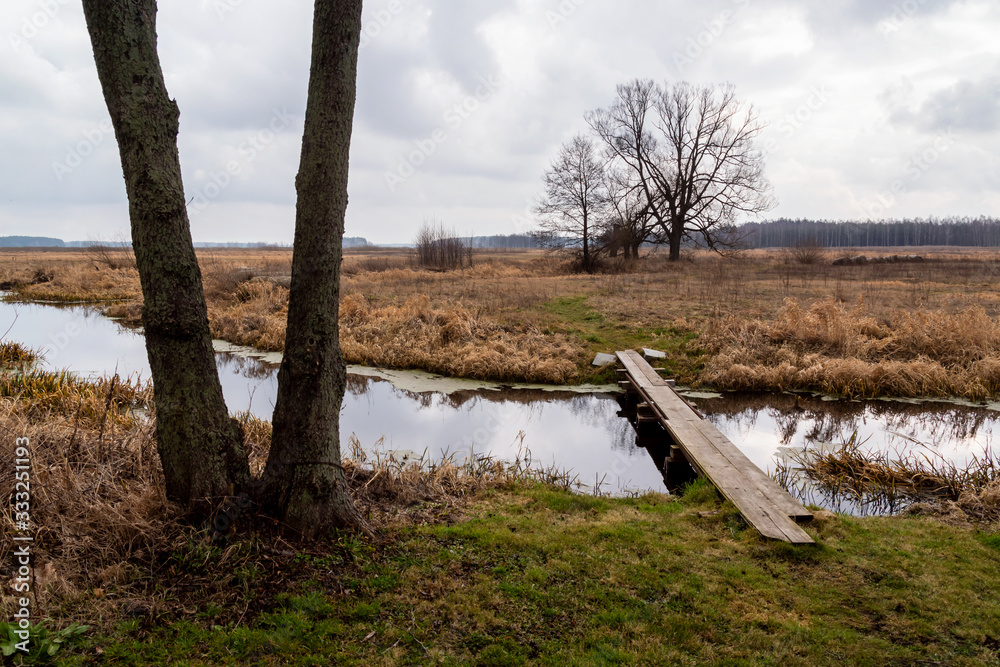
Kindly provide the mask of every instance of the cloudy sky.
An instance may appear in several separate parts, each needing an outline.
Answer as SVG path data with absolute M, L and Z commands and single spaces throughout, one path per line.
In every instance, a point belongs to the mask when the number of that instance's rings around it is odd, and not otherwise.
M 463 234 L 514 233 L 531 227 L 525 212 L 539 192 L 540 177 L 561 143 L 585 128 L 584 113 L 612 102 L 616 85 L 637 77 L 702 84 L 734 83 L 739 97 L 754 106 L 770 125 L 762 142 L 778 205 L 768 216 L 850 218 L 1000 214 L 1000 3 L 986 0 L 468 0 L 367 0 L 360 64 L 347 233 L 383 243 L 411 241 L 422 220 L 435 217 Z M 180 151 L 195 241 L 291 241 L 294 192 L 309 64 L 312 3 L 303 0 L 163 0 L 158 19 L 160 53 L 169 91 L 181 107 Z M 0 11 L 0 235 L 29 234 L 80 240 L 111 238 L 127 230 L 127 208 L 117 149 L 95 71 L 79 0 L 3 0 Z

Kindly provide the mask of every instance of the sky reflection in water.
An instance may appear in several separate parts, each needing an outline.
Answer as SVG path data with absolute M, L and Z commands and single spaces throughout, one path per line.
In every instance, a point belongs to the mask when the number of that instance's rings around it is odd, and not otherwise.
M 367 449 L 380 442 L 383 449 L 410 451 L 436 458 L 446 455 L 486 454 L 511 459 L 525 446 L 536 463 L 570 471 L 589 487 L 600 479 L 604 491 L 663 489 L 662 479 L 645 450 L 634 446 L 635 436 L 630 424 L 618 415 L 620 409 L 615 396 L 520 389 L 417 393 L 397 388 L 382 378 L 350 375 L 342 413 L 342 438 L 354 433 Z M 927 447 L 959 465 L 990 446 L 1000 413 L 984 408 L 935 403 L 825 401 L 778 395 L 732 395 L 691 401 L 760 467 L 773 471 L 776 459 L 792 449 L 845 441 L 856 431 L 867 447 L 903 452 Z M 0 307 L 0 333 L 11 328 L 5 337 L 45 351 L 44 367 L 90 375 L 113 374 L 150 376 L 142 336 L 81 307 L 66 308 L 2 303 Z M 276 366 L 227 353 L 216 355 L 224 394 L 231 412 L 249 410 L 269 420 L 276 392 Z

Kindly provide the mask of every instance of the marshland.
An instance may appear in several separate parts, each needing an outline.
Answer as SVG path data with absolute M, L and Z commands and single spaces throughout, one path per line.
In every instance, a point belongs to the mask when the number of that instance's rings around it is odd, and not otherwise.
M 418 268 L 409 250 L 356 249 L 345 254 L 341 333 L 345 360 L 354 365 L 342 418 L 346 473 L 356 502 L 382 537 L 375 541 L 347 533 L 323 543 L 298 541 L 251 513 L 232 512 L 234 526 L 192 526 L 164 493 L 153 431 L 151 389 L 142 376 L 139 282 L 127 252 L 113 258 L 94 251 L 5 251 L 1 280 L 8 288 L 7 325 L 36 341 L 34 347 L 7 340 L 3 348 L 3 447 L 30 438 L 38 497 L 37 603 L 47 619 L 38 642 L 50 647 L 58 629 L 81 629 L 59 654 L 64 664 L 160 664 L 180 650 L 196 664 L 281 663 L 293 653 L 309 665 L 336 651 L 347 664 L 409 664 L 454 658 L 486 664 L 631 662 L 639 654 L 655 662 L 772 660 L 805 664 L 939 661 L 978 665 L 991 661 L 1000 626 L 998 513 L 1000 501 L 991 444 L 995 428 L 998 254 L 986 250 L 921 249 L 924 263 L 833 266 L 834 253 L 804 265 L 789 251 L 751 251 L 732 257 L 696 253 L 677 267 L 655 254 L 587 276 L 575 272 L 568 257 L 537 251 L 476 252 L 469 267 L 446 272 Z M 817 511 L 807 529 L 820 545 L 804 551 L 762 541 L 703 480 L 669 491 L 618 411 L 612 370 L 589 365 L 595 353 L 643 346 L 668 352 L 665 364 L 700 410 Z M 217 361 L 254 470 L 262 468 L 270 439 L 268 388 L 284 335 L 289 250 L 209 250 L 199 253 L 213 335 L 235 345 Z M 473 457 L 462 451 L 460 434 L 476 431 L 487 434 Z M 606 476 L 625 457 L 625 484 Z M 36 311 L 51 318 L 29 335 Z M 75 321 L 83 333 L 58 338 Z M 462 428 L 428 427 L 459 418 Z M 87 338 L 98 329 L 112 341 Z
M 419 369 L 450 376 L 494 381 L 563 384 L 606 381 L 613 376 L 589 365 L 596 352 L 643 347 L 669 352 L 665 367 L 684 384 L 726 390 L 815 391 L 853 398 L 953 396 L 983 401 L 1000 391 L 997 318 L 1000 314 L 1000 253 L 990 249 L 919 248 L 924 262 L 833 267 L 832 260 L 859 251 L 825 251 L 803 263 L 794 249 L 746 251 L 729 257 L 694 251 L 674 265 L 658 252 L 631 264 L 610 264 L 602 273 L 579 274 L 570 259 L 541 251 L 477 251 L 470 266 L 449 272 L 418 267 L 411 249 L 347 249 L 343 260 L 342 345 L 346 362 L 390 368 Z M 283 349 L 291 250 L 202 250 L 199 256 L 214 337 L 269 352 Z M 13 299 L 101 303 L 104 314 L 138 325 L 141 305 L 138 276 L 124 249 L 3 252 L 0 283 L 12 287 Z M 890 249 L 866 251 L 872 256 L 896 254 Z

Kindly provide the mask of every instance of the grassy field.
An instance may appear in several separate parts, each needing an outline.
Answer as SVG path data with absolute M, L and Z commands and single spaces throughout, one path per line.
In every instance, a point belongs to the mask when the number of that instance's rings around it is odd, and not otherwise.
M 627 665 L 700 664 L 737 665 L 994 665 L 1000 663 L 1000 536 L 997 526 L 953 503 L 904 516 L 860 519 L 819 512 L 806 529 L 818 544 L 803 549 L 762 540 L 712 488 L 698 481 L 676 496 L 656 494 L 614 499 L 573 494 L 558 475 L 492 460 L 459 467 L 445 461 L 424 469 L 366 457 L 356 445 L 344 465 L 356 501 L 378 531 L 375 541 L 344 533 L 320 542 L 298 542 L 248 508 L 223 528 L 191 526 L 182 510 L 166 500 L 150 422 L 133 409 L 150 404 L 149 388 L 114 379 L 86 381 L 61 373 L 7 371 L 0 382 L 0 458 L 13 461 L 18 437 L 31 441 L 34 615 L 36 651 L 58 648 L 51 663 L 69 665 Z M 258 469 L 268 453 L 270 425 L 241 414 L 252 468 Z M 13 345 L 0 346 L 0 367 L 24 370 L 32 355 Z M 0 601 L 0 619 L 11 619 L 16 599 L 6 593 Z M 0 562 L 13 563 L 14 542 L 0 541 Z M 0 476 L 0 496 L 14 497 L 14 478 Z M 9 592 L 14 569 L 0 569 L 0 587 Z M 13 515 L 4 512 L 0 524 L 5 535 L 14 532 Z M 1000 510 L 996 484 L 981 500 Z M 0 621 L 0 645 L 7 631 Z
M 803 550 L 761 541 L 707 489 L 696 485 L 680 500 L 654 495 L 628 500 L 595 499 L 536 485 L 486 493 L 449 521 L 386 528 L 381 545 L 351 542 L 324 548 L 320 545 L 271 558 L 253 543 L 174 554 L 176 577 L 166 585 L 160 611 L 118 620 L 85 637 L 63 665 L 87 665 L 95 656 L 120 665 L 429 665 L 667 665 L 671 664 L 890 665 L 989 665 L 1000 661 L 1000 537 L 927 519 L 853 519 L 824 515 L 810 529 L 822 546 Z M 237 589 L 231 606 L 173 598 L 187 581 Z M 263 592 L 254 582 L 274 579 L 276 571 L 291 575 L 278 595 Z
M 0 400 L 0 454 L 10 460 L 17 436 L 31 439 L 35 530 L 33 610 L 47 631 L 35 634 L 37 649 L 48 648 L 60 629 L 72 634 L 55 655 L 55 664 L 176 665 L 632 665 L 697 664 L 742 665 L 991 665 L 1000 662 L 1000 538 L 995 524 L 977 523 L 960 512 L 859 519 L 819 512 L 807 530 L 819 544 L 802 549 L 763 540 L 705 483 L 696 482 L 677 497 L 655 494 L 616 499 L 574 495 L 556 480 L 498 461 L 461 469 L 446 463 L 426 471 L 356 456 L 345 463 L 357 501 L 379 531 L 377 541 L 342 533 L 322 542 L 299 543 L 249 512 L 237 519 L 237 529 L 214 532 L 185 524 L 183 511 L 165 500 L 150 427 L 129 409 L 149 400 L 142 386 L 77 381 L 38 373 L 7 377 Z M 252 461 L 257 467 L 266 455 L 270 426 L 243 415 Z M 6 594 L 0 606 L 5 620 L 13 614 L 14 599 Z M 12 562 L 12 542 L 0 543 L 0 561 Z M 13 493 L 13 480 L 4 476 L 0 488 L 5 497 Z M 9 591 L 9 569 L 4 569 L 0 582 Z M 14 529 L 5 513 L 4 532 Z
M 926 262 L 832 267 L 833 257 L 859 252 L 830 252 L 808 265 L 786 251 L 749 251 L 732 258 L 694 252 L 675 265 L 658 255 L 593 276 L 572 273 L 569 259 L 536 251 L 481 251 L 470 268 L 445 272 L 414 268 L 409 250 L 349 249 L 343 263 L 342 345 L 348 362 L 399 368 L 419 368 L 448 375 L 492 380 L 573 383 L 611 380 L 613 373 L 588 366 L 595 353 L 646 346 L 669 353 L 665 366 L 684 383 L 728 389 L 775 390 L 813 390 L 849 396 L 960 396 L 976 400 L 1000 394 L 1000 253 L 992 250 L 925 248 L 863 251 L 870 255 L 921 252 Z M 272 350 L 282 349 L 290 250 L 205 250 L 199 252 L 214 335 L 231 342 Z M 110 314 L 138 323 L 141 301 L 136 271 L 124 262 L 83 251 L 5 251 L 0 282 L 14 283 L 15 299 L 114 301 L 105 307 Z

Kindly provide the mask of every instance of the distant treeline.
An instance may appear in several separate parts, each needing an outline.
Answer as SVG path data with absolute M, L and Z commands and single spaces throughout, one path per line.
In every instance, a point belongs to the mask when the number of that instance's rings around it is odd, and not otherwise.
M 862 222 L 794 219 L 781 219 L 760 223 L 748 223 L 738 228 L 745 236 L 745 243 L 754 248 L 792 247 L 810 245 L 833 248 L 840 247 L 954 246 L 979 247 L 1000 247 L 1000 220 L 986 217 L 955 217 L 951 218 L 906 219 Z
M 21 236 L 6 236 L 0 238 L 0 247 L 64 247 L 65 243 L 61 239 L 45 237 Z
M 527 234 L 510 234 L 508 235 L 479 236 L 471 237 L 472 247 L 477 248 L 494 248 L 501 249 L 524 248 L 537 248 L 541 247 L 539 240 L 534 236 Z

